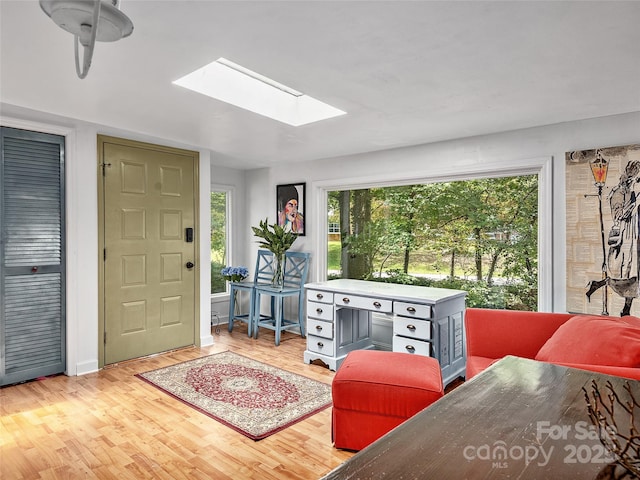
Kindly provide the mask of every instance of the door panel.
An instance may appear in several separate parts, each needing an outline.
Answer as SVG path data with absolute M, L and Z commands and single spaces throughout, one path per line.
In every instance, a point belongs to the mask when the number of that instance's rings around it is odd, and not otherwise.
M 0 136 L 1 155 L 0 164 L 0 386 L 62 372 L 66 369 L 65 292 L 64 197 L 64 137 L 3 127 Z
M 104 360 L 107 364 L 195 344 L 195 293 L 197 268 L 187 268 L 188 261 L 195 263 L 196 243 L 186 241 L 185 229 L 195 227 L 195 163 L 198 157 L 195 152 L 179 153 L 160 148 L 156 150 L 153 146 L 104 142 L 102 146 L 104 166 L 104 241 L 106 258 L 104 264 L 104 307 L 105 333 Z

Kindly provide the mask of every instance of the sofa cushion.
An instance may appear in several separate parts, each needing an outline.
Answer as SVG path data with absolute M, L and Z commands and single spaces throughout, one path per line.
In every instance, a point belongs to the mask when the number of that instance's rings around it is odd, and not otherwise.
M 587 371 L 596 372 L 619 377 L 636 380 L 640 380 L 640 368 L 612 366 L 589 364 L 556 363 L 556 364 L 572 368 L 581 369 Z
M 533 359 L 543 345 L 561 325 L 573 317 L 573 314 L 475 308 L 467 308 L 464 316 L 466 335 L 467 355 L 471 357 L 476 356 L 496 359 L 511 355 Z
M 557 330 L 541 348 L 535 358 L 536 360 L 554 363 L 564 363 L 606 365 L 625 367 L 640 367 L 640 323 L 636 317 L 627 321 L 623 318 L 579 315 L 571 318 L 561 326 Z

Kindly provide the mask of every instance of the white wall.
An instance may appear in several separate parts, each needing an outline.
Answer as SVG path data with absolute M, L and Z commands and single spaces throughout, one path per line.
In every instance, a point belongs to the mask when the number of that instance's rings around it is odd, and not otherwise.
M 210 203 L 211 163 L 211 156 L 209 150 L 199 150 L 199 173 L 198 177 L 199 183 L 199 200 L 198 204 L 199 224 L 199 232 L 196 233 L 199 241 L 198 245 L 199 249 L 199 261 L 200 265 L 199 272 L 199 312 L 200 316 L 199 323 L 199 339 L 196 340 L 199 346 L 206 346 L 214 344 L 210 326 L 211 322 L 211 312 L 210 293 L 211 289 L 210 264 L 211 237 L 210 236 L 211 226 Z
M 299 239 L 294 246 L 295 250 L 311 251 L 313 258 L 323 258 L 324 241 L 321 229 L 326 223 L 325 212 L 318 212 L 323 203 L 322 191 L 327 185 L 351 187 L 372 184 L 409 183 L 416 180 L 459 178 L 470 174 L 508 170 L 526 165 L 529 159 L 551 159 L 551 172 L 547 180 L 552 193 L 551 219 L 540 218 L 550 229 L 550 241 L 539 245 L 544 249 L 551 268 L 549 284 L 542 287 L 552 297 L 543 299 L 544 310 L 564 311 L 566 302 L 564 287 L 566 273 L 564 179 L 565 170 L 564 159 L 565 151 L 638 143 L 640 139 L 640 111 L 627 114 L 579 121 L 397 149 L 314 161 L 302 164 L 281 164 L 268 170 L 251 172 L 246 177 L 246 188 L 250 195 L 248 199 L 248 218 L 253 226 L 262 218 L 275 216 L 275 188 L 277 184 L 307 182 L 307 194 L 305 211 L 307 236 Z M 312 270 L 310 280 L 322 280 L 322 265 Z

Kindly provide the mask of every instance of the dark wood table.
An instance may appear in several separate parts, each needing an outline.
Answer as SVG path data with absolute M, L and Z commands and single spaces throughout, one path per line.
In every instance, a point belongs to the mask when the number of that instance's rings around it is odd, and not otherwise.
M 636 478 L 617 465 L 600 442 L 596 430 L 590 422 L 583 387 L 591 392 L 594 379 L 601 392 L 606 392 L 605 385 L 608 380 L 622 399 L 629 399 L 628 393 L 623 390 L 625 379 L 513 357 L 506 357 L 430 406 L 366 448 L 326 475 L 323 479 L 387 479 L 391 480 L 428 479 L 438 480 L 445 479 L 591 479 Z M 635 398 L 640 400 L 640 382 L 628 380 Z

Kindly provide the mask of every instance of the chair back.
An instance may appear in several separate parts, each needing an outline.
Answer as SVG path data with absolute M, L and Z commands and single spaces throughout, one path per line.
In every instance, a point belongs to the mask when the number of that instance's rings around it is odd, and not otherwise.
M 271 251 L 262 249 L 259 249 L 256 264 L 253 281 L 254 285 L 263 284 L 271 284 L 275 270 L 276 262 L 275 257 Z
M 301 252 L 286 252 L 285 257 L 284 288 L 288 289 L 295 288 L 302 288 L 307 279 L 309 264 L 309 253 Z

